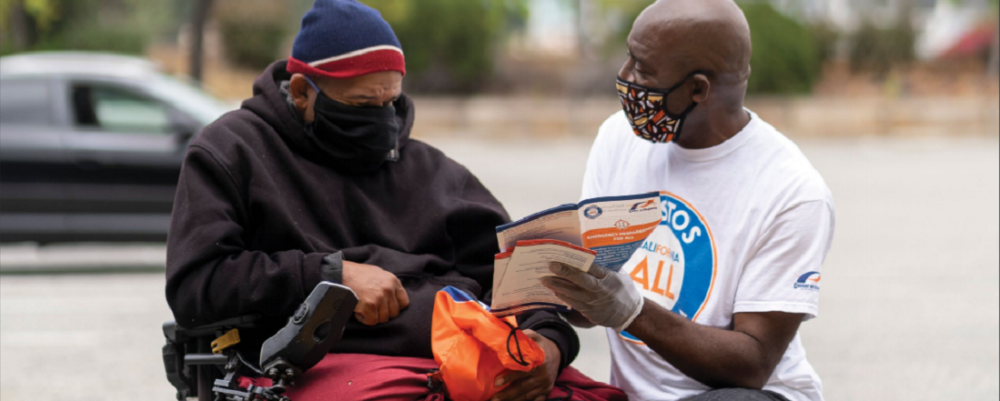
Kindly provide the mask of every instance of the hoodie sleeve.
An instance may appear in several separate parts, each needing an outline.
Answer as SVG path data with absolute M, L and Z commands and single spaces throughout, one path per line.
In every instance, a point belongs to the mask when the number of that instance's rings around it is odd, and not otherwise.
M 455 243 L 456 255 L 456 268 L 462 275 L 475 279 L 484 290 L 483 302 L 491 304 L 493 279 L 493 257 L 498 250 L 495 227 L 510 221 L 502 206 L 476 177 L 469 173 L 463 184 L 458 211 L 449 218 L 449 235 Z M 520 329 L 531 329 L 551 340 L 559 347 L 561 354 L 560 370 L 566 367 L 575 359 L 579 351 L 579 340 L 573 328 L 553 311 L 536 311 L 519 315 L 517 318 Z
M 207 148 L 192 144 L 187 153 L 178 184 L 168 239 L 166 298 L 180 326 L 195 327 L 227 318 L 250 314 L 259 314 L 271 317 L 283 317 L 292 314 L 295 308 L 319 282 L 325 279 L 322 268 L 325 253 L 306 253 L 297 250 L 269 253 L 248 250 L 243 240 L 247 217 L 243 194 L 232 173 Z

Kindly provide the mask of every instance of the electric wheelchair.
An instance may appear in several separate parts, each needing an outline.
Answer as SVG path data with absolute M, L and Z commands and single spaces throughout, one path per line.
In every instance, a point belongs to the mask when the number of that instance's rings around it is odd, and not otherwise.
M 164 323 L 163 330 L 167 342 L 162 351 L 167 378 L 177 391 L 177 400 L 182 401 L 196 397 L 200 401 L 291 401 L 284 393 L 307 370 L 320 362 L 336 341 L 340 339 L 358 301 L 355 293 L 347 287 L 329 282 L 321 282 L 298 308 L 285 326 L 261 343 L 259 363 L 250 358 L 233 346 L 241 342 L 240 333 L 249 334 L 263 329 L 261 316 L 244 316 L 225 320 L 196 328 L 184 328 L 173 322 Z M 242 377 L 271 379 L 273 384 L 268 387 L 252 385 L 242 386 L 239 381 Z

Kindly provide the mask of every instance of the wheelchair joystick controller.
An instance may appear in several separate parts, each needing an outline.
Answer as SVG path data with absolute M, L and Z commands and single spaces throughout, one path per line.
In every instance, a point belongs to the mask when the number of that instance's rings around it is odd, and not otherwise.
M 261 349 L 260 361 L 265 375 L 275 380 L 287 381 L 294 380 L 304 371 L 318 364 L 332 347 L 335 342 L 342 338 L 345 327 L 352 315 L 359 299 L 349 287 L 323 281 L 313 291 L 292 316 L 286 326 L 273 336 L 265 341 Z

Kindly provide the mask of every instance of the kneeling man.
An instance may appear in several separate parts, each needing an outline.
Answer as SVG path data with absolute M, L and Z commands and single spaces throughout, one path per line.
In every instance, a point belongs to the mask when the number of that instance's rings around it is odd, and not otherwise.
M 819 272 L 833 237 L 834 211 L 832 196 L 820 175 L 791 141 L 742 105 L 750 72 L 750 29 L 740 9 L 730 0 L 661 0 L 647 8 L 636 21 L 627 43 L 631 54 L 619 73 L 617 87 L 624 109 L 607 120 L 598 133 L 585 174 L 583 199 L 661 191 L 662 222 L 618 273 L 598 268 L 590 276 L 555 265 L 552 270 L 561 276 L 545 283 L 590 322 L 607 327 L 613 358 L 611 381 L 637 400 L 822 400 L 821 381 L 807 360 L 798 335 L 799 324 L 818 315 Z

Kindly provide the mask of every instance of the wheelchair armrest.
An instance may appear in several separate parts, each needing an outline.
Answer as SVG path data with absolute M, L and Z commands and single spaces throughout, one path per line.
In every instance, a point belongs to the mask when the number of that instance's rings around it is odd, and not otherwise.
M 167 379 L 177 391 L 177 399 L 182 400 L 195 395 L 198 381 L 197 376 L 197 366 L 210 365 L 217 366 L 220 370 L 227 362 L 229 356 L 220 354 L 212 354 L 208 345 L 219 333 L 233 329 L 247 329 L 254 328 L 260 319 L 260 315 L 248 315 L 223 320 L 191 329 L 184 328 L 173 321 L 164 322 L 162 329 L 167 342 L 162 349 L 162 355 Z
M 256 327 L 257 323 L 261 318 L 260 315 L 245 315 L 216 322 L 190 329 L 184 328 L 173 321 L 169 321 L 164 323 L 162 328 L 165 336 L 170 342 L 179 343 L 185 343 L 195 339 L 204 337 L 215 336 L 217 332 L 224 331 L 235 328 L 240 329 L 247 329 Z

